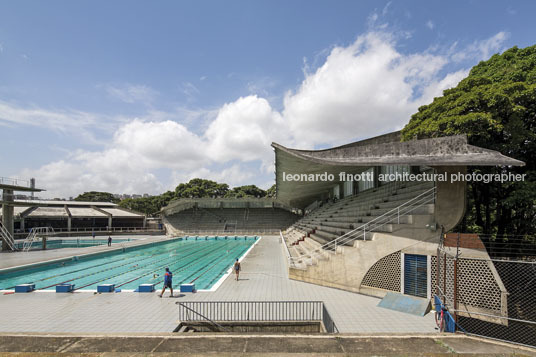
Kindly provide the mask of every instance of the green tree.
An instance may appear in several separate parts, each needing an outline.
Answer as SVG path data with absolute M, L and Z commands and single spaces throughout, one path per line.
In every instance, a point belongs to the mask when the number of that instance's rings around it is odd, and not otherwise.
M 256 197 L 260 198 L 266 196 L 266 191 L 263 190 L 254 185 L 246 185 L 242 186 L 236 187 L 226 193 L 225 197 L 232 198 L 252 197 Z
M 177 198 L 192 198 L 215 197 L 224 197 L 229 190 L 229 186 L 226 184 L 221 184 L 214 181 L 203 179 L 198 178 L 194 178 L 187 183 L 182 183 L 177 186 L 175 190 L 175 194 Z
M 114 197 L 112 193 L 105 192 L 89 191 L 91 192 L 86 192 L 74 198 L 75 201 L 96 202 L 108 202 L 117 203 L 120 201 L 119 199 Z
M 273 184 L 266 192 L 266 196 L 272 198 L 276 198 L 276 184 Z
M 128 199 L 122 200 L 119 204 L 119 206 L 124 208 L 143 213 L 147 215 L 155 215 L 164 207 L 168 205 L 171 200 L 175 198 L 175 193 L 171 191 L 167 191 L 167 192 L 160 195 L 149 197 L 133 199 Z
M 402 131 L 403 140 L 407 140 L 461 134 L 466 134 L 470 144 L 498 151 L 508 156 L 524 161 L 526 167 L 473 167 L 468 170 L 486 173 L 496 173 L 509 172 L 527 174 L 525 182 L 491 183 L 474 182 L 469 185 L 468 205 L 465 220 L 458 229 L 499 236 L 534 234 L 536 230 L 536 170 L 535 166 L 536 150 L 536 45 L 522 49 L 514 47 L 501 54 L 497 54 L 472 68 L 467 78 L 463 79 L 455 88 L 445 90 L 442 97 L 436 98 L 431 104 L 420 107 Z

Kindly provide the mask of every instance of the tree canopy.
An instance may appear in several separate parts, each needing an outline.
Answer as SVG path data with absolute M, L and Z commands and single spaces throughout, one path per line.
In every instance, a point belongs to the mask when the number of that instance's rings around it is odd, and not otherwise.
M 119 202 L 119 206 L 125 208 L 135 211 L 144 213 L 148 215 L 155 215 L 164 207 L 168 205 L 173 199 L 190 198 L 219 198 L 268 197 L 272 197 L 270 192 L 275 193 L 275 184 L 267 191 L 264 190 L 254 185 L 249 185 L 241 186 L 230 189 L 227 184 L 199 178 L 195 178 L 186 183 L 182 183 L 178 185 L 174 191 L 168 191 L 160 195 L 149 197 L 133 199 L 126 199 Z
M 242 186 L 236 187 L 226 193 L 225 197 L 230 198 L 256 197 L 258 198 L 265 197 L 266 195 L 266 191 L 261 189 L 254 185 L 244 185 L 246 186 Z
M 534 223 L 536 219 L 536 173 L 535 169 L 536 147 L 536 45 L 522 49 L 514 47 L 501 54 L 497 54 L 473 67 L 468 76 L 455 87 L 444 91 L 443 96 L 434 99 L 431 104 L 420 107 L 402 131 L 403 140 L 408 140 L 462 134 L 466 134 L 470 144 L 498 151 L 508 156 L 524 161 L 527 165 L 521 168 L 503 167 L 474 167 L 469 170 L 487 173 L 513 172 L 527 174 L 525 182 L 491 183 L 487 184 L 476 182 L 469 184 L 469 191 L 467 213 L 461 229 L 491 235 L 534 234 L 536 230 Z
M 114 197 L 112 193 L 105 192 L 89 191 L 91 192 L 86 192 L 77 196 L 78 197 L 74 198 L 75 201 L 96 202 L 108 202 L 117 203 L 120 201 L 119 199 Z
M 175 192 L 177 198 L 192 198 L 215 197 L 224 197 L 229 191 L 229 186 L 226 184 L 221 184 L 214 181 L 203 179 L 198 178 L 194 178 L 187 183 L 181 183 L 176 187 Z

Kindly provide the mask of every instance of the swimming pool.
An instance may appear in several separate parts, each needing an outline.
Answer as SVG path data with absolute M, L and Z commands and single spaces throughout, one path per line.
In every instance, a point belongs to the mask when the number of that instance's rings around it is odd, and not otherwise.
M 107 239 L 47 239 L 46 246 L 47 249 L 76 248 L 89 247 L 93 246 L 106 245 L 107 243 Z M 31 250 L 42 250 L 42 241 L 36 241 L 32 243 Z M 121 239 L 113 238 L 112 244 L 130 241 L 132 239 Z M 15 247 L 20 250 L 23 248 L 23 242 L 16 242 Z
M 242 257 L 260 237 L 233 236 L 225 237 L 197 237 L 184 237 L 160 243 L 154 243 L 108 253 L 85 257 L 76 258 L 51 264 L 26 267 L 22 269 L 4 272 L 0 276 L 0 290 L 13 290 L 16 285 L 30 283 L 35 284 L 36 290 L 54 290 L 56 285 L 63 283 L 75 284 L 75 290 L 96 290 L 99 284 L 115 284 L 116 289 L 135 290 L 139 285 L 148 283 L 155 284 L 157 289 L 163 288 L 164 267 L 169 267 L 173 274 L 173 287 L 177 289 L 181 283 L 194 283 L 198 290 L 210 289 L 227 271 L 236 259 Z

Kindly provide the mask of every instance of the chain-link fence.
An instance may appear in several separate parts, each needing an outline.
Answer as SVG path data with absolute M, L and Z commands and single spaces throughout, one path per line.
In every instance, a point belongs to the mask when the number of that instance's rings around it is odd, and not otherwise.
M 467 333 L 536 347 L 536 260 L 531 248 L 526 250 L 526 254 L 518 254 L 512 258 L 508 258 L 507 254 L 502 254 L 500 259 L 494 258 L 495 253 L 491 253 L 488 244 L 482 244 L 482 249 L 465 249 L 460 234 L 455 247 L 446 245 L 444 239 L 441 241 L 436 259 L 432 259 L 434 276 L 433 281 L 436 288 L 436 293 L 446 305 L 448 309 L 454 317 L 459 331 Z M 518 252 L 522 250 L 516 248 Z

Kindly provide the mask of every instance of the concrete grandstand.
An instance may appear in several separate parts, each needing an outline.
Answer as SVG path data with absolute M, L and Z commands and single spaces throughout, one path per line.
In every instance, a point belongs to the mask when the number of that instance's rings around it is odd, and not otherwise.
M 281 202 L 303 210 L 306 214 L 282 234 L 287 247 L 289 278 L 384 298 L 389 291 L 429 299 L 433 296 L 437 270 L 437 249 L 444 233 L 454 228 L 464 216 L 466 204 L 466 181 L 455 178 L 467 172 L 467 166 L 490 166 L 494 165 L 523 166 L 523 162 L 504 156 L 498 152 L 469 145 L 465 136 L 456 136 L 401 142 L 399 131 L 385 135 L 327 150 L 295 150 L 275 143 L 277 196 Z M 464 307 L 468 311 L 480 311 L 503 314 L 507 310 L 504 285 L 493 265 L 478 266 L 479 272 L 470 286 L 460 286 L 458 294 L 468 294 L 468 302 L 477 286 L 494 287 L 493 299 L 485 302 L 475 300 L 473 305 Z M 465 257 L 489 258 L 485 250 L 462 246 L 457 247 Z M 445 180 L 403 180 L 408 177 L 445 178 Z M 361 177 L 356 181 L 338 178 Z M 323 179 L 316 178 L 323 174 Z
M 281 204 L 272 199 L 256 198 L 226 199 L 218 199 L 181 199 L 173 202 L 163 210 L 163 221 L 168 233 L 173 235 L 190 234 L 256 234 L 277 233 L 282 229 L 286 229 L 299 218 L 289 207 Z

